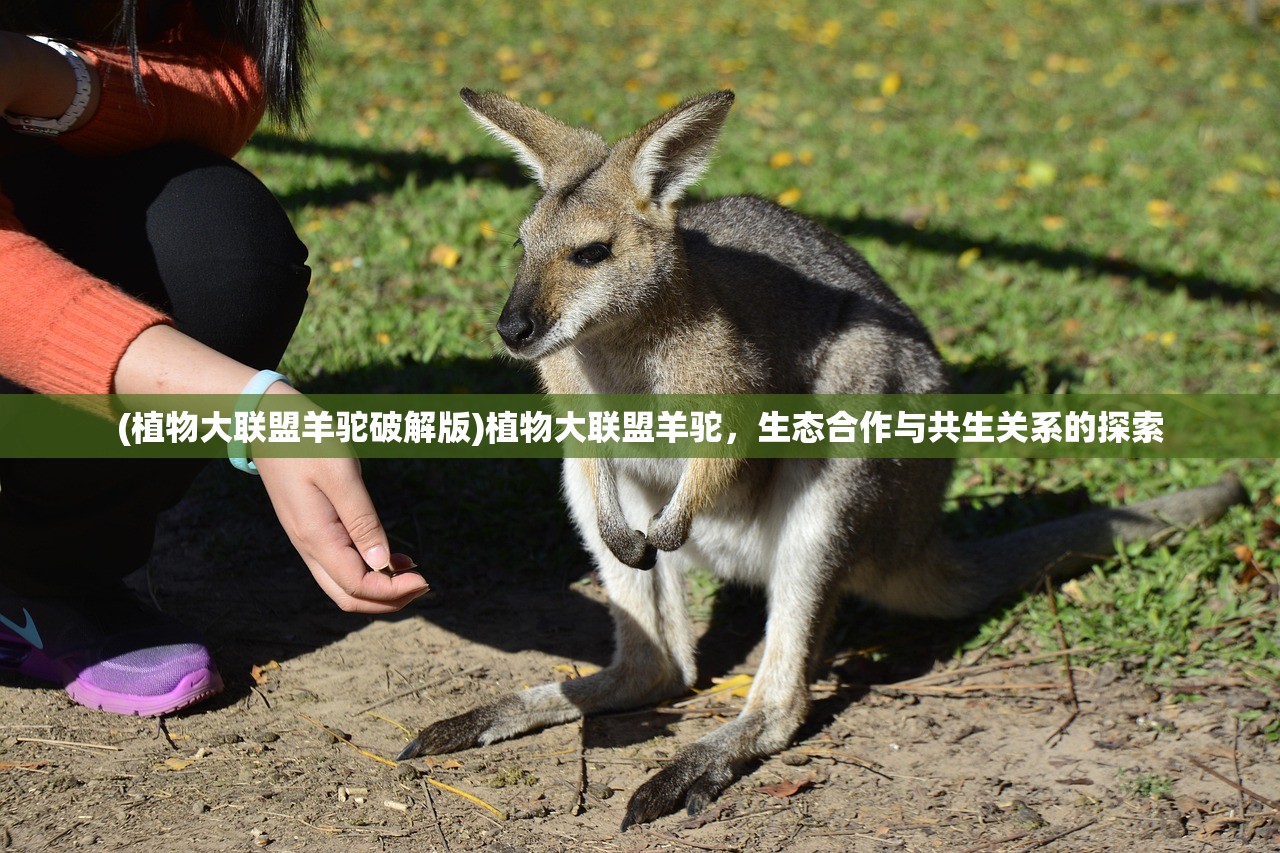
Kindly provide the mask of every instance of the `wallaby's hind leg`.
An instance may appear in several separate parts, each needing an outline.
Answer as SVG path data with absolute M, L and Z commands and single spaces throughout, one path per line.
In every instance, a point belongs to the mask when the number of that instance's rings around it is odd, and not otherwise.
M 612 663 L 599 673 L 577 679 L 530 688 L 428 726 L 396 758 L 402 761 L 422 754 L 440 754 L 494 742 L 549 725 L 570 721 L 586 714 L 637 707 L 675 695 L 694 681 L 693 634 L 685 608 L 683 573 L 661 561 L 653 571 L 643 572 L 621 565 L 598 543 L 593 543 L 608 592 L 615 626 L 615 651 Z
M 630 800 L 622 827 L 647 822 L 685 807 L 692 815 L 705 807 L 736 779 L 746 762 L 783 750 L 807 716 L 809 704 L 806 670 L 822 638 L 818 633 L 839 601 L 834 585 L 820 559 L 778 570 L 770 581 L 768 617 L 764 653 L 744 709 L 737 718 L 681 750 L 667 766 L 637 789 Z

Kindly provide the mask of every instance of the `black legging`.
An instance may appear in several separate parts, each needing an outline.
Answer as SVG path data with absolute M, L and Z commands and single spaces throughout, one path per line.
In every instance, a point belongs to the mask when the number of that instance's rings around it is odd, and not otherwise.
M 107 158 L 80 158 L 55 149 L 0 162 L 0 187 L 12 202 L 16 216 L 29 231 L 76 264 L 169 314 L 180 331 L 252 367 L 275 368 L 300 318 L 310 277 L 306 250 L 273 195 L 251 173 L 224 157 L 186 145 L 168 145 L 133 154 Z M 184 460 L 0 460 L 0 585 L 29 595 L 79 592 L 112 582 L 140 567 L 150 557 L 157 514 L 179 501 L 204 462 Z M 0 393 L 26 390 L 0 377 Z

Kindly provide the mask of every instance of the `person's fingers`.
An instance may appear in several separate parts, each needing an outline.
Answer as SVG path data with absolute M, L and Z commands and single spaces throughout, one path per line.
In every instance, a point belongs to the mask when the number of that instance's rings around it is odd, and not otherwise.
M 327 491 L 326 495 L 346 530 L 347 534 L 366 564 L 375 571 L 391 567 L 391 554 L 388 538 L 371 499 L 357 470 L 346 471 L 342 482 Z

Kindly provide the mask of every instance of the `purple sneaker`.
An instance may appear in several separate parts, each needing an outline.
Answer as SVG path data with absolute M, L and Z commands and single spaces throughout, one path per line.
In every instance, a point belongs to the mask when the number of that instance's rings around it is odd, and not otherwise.
M 146 611 L 122 589 L 68 600 L 15 595 L 0 589 L 0 668 L 62 685 L 77 704 L 114 713 L 154 716 L 167 715 L 222 691 L 223 681 L 201 637 L 161 614 Z

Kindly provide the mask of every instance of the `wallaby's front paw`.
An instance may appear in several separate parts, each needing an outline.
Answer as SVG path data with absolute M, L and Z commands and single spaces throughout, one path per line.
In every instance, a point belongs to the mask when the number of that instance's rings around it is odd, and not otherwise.
M 631 797 L 621 828 L 624 832 L 630 825 L 646 823 L 685 807 L 690 815 L 696 814 L 708 805 L 735 780 L 737 775 L 728 756 L 721 750 L 702 744 L 697 744 L 680 752 L 670 764 L 639 787 Z
M 625 565 L 642 570 L 650 570 L 655 566 L 657 555 L 655 548 L 648 542 L 641 531 L 623 529 L 605 538 L 605 543 L 617 559 Z
M 421 730 L 415 739 L 396 756 L 396 761 L 405 761 L 419 756 L 448 753 L 491 742 L 499 737 L 493 730 L 507 706 L 516 700 L 509 698 L 484 705 L 462 714 L 439 721 Z
M 691 519 L 675 512 L 669 512 L 666 506 L 651 518 L 649 525 L 649 531 L 645 538 L 650 545 L 660 551 L 675 551 L 685 544 L 689 536 L 691 524 Z

